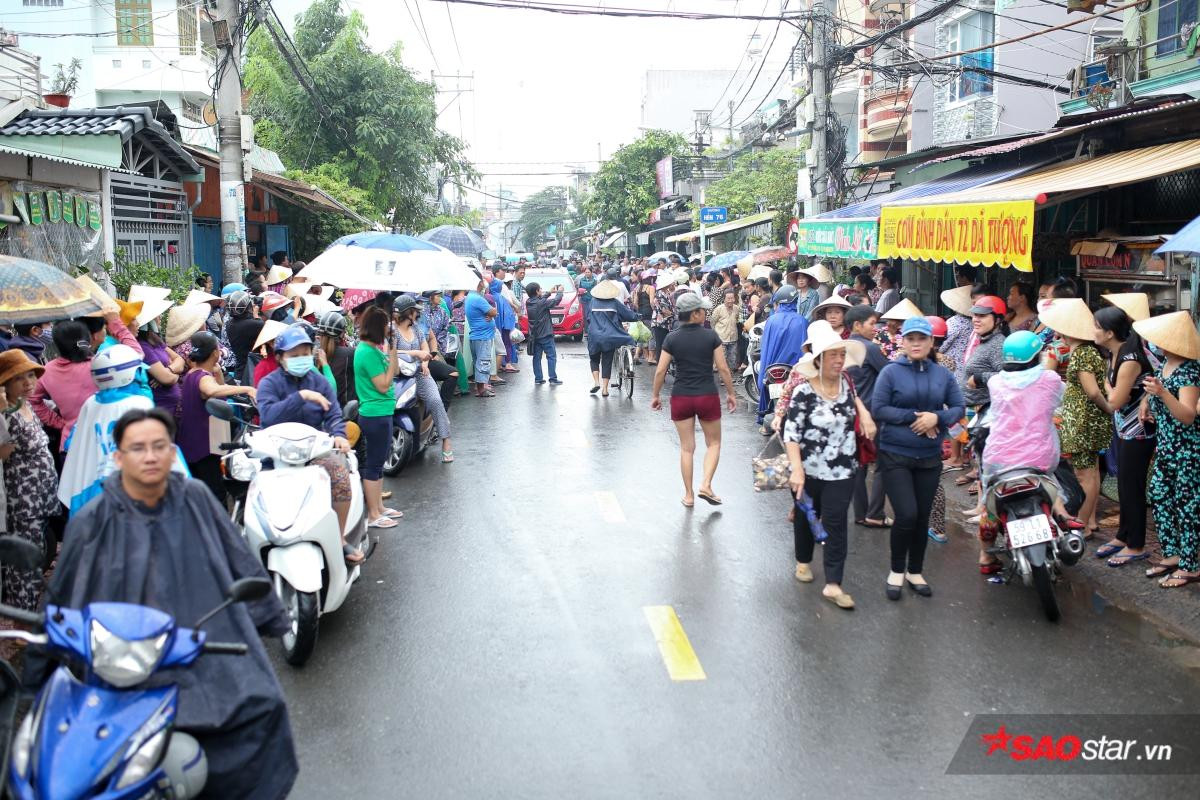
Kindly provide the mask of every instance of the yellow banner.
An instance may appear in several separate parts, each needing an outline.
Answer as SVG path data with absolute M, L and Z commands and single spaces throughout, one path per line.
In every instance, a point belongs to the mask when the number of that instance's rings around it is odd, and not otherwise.
M 1034 218 L 1034 200 L 959 204 L 883 207 L 881 211 L 878 248 L 878 258 L 895 257 L 988 266 L 1014 267 L 1022 271 L 1032 271 L 1032 249 Z

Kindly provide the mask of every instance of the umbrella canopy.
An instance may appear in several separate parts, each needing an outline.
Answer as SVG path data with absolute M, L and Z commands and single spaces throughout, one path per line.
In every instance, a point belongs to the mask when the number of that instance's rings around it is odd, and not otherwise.
M 769 278 L 772 268 L 766 264 L 761 264 L 750 268 L 744 278 L 750 280 L 756 280 L 759 278 Z
M 45 263 L 17 257 L 0 256 L 0 323 L 9 325 L 48 322 L 82 316 L 98 312 L 101 307 L 82 286 L 61 270 Z
M 1200 253 L 1200 217 L 1197 217 L 1185 226 L 1164 244 L 1154 251 L 1156 253 L 1177 252 Z
M 415 237 L 401 234 L 367 232 L 342 237 L 306 266 L 305 275 L 311 282 L 324 283 L 343 288 L 354 288 L 396 292 L 418 292 L 436 289 L 442 290 L 473 289 L 478 283 L 478 278 L 459 256 L 440 246 Z
M 463 226 L 441 225 L 425 231 L 418 235 L 418 238 L 441 246 L 460 256 L 467 257 L 477 257 L 485 248 L 485 243 L 474 231 Z
M 734 266 L 744 257 L 750 255 L 750 251 L 736 250 L 713 256 L 702 268 L 702 272 L 707 273 Z
M 647 258 L 647 263 L 652 264 L 660 258 L 666 260 L 669 266 L 671 256 L 675 256 L 682 262 L 684 261 L 684 257 L 679 253 L 672 251 L 660 251 L 653 254 Z
M 789 258 L 790 255 L 786 247 L 778 245 L 771 245 L 755 249 L 738 261 L 739 272 L 744 278 L 749 274 L 751 267 Z

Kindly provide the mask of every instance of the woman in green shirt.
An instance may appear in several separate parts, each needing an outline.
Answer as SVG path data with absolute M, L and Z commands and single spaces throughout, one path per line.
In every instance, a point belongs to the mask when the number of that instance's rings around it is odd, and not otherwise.
M 373 306 L 366 311 L 361 320 L 360 329 L 360 340 L 355 350 L 353 368 L 355 387 L 359 403 L 359 425 L 365 441 L 365 458 L 360 470 L 370 528 L 393 528 L 403 513 L 383 506 L 382 495 L 382 468 L 391 443 L 395 396 L 393 386 L 398 367 L 396 353 L 388 333 L 390 321 L 385 311 Z

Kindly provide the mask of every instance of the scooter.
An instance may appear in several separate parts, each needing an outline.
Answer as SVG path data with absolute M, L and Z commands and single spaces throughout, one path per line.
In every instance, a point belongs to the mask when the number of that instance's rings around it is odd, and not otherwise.
M 196 738 L 175 728 L 179 691 L 175 682 L 149 680 L 169 670 L 185 670 L 203 655 L 245 655 L 247 644 L 208 642 L 202 624 L 232 604 L 261 598 L 271 590 L 270 583 L 262 578 L 244 578 L 232 584 L 224 601 L 189 628 L 180 627 L 172 616 L 156 609 L 127 603 L 97 602 L 77 610 L 49 604 L 41 614 L 0 605 L 0 615 L 41 631 L 9 630 L 0 632 L 0 637 L 44 645 L 49 655 L 65 663 L 53 672 L 14 735 L 6 780 L 10 796 L 21 800 L 103 798 L 118 800 L 184 800 L 200 795 L 207 780 L 207 759 Z M 68 664 L 79 665 L 78 679 Z
M 1037 592 L 1047 619 L 1055 622 L 1061 617 L 1053 587 L 1064 566 L 1071 566 L 1077 563 L 1085 551 L 1085 540 L 1078 530 L 1064 529 L 1051 511 L 1058 496 L 1058 487 L 1050 474 L 1031 468 L 1013 468 L 989 477 L 988 483 L 983 487 L 984 501 L 989 512 L 1001 522 L 996 546 L 989 549 L 989 554 L 1006 556 L 1007 563 L 1002 576 L 1006 584 L 1019 575 L 1026 586 L 1033 586 Z
M 305 664 L 316 644 L 320 616 L 338 610 L 361 573 L 361 565 L 348 566 L 332 502 L 329 478 L 324 469 L 309 462 L 333 452 L 333 437 L 307 425 L 288 422 L 257 430 L 248 426 L 241 440 L 221 445 L 231 453 L 222 459 L 222 470 L 235 498 L 235 519 L 252 550 L 258 553 L 291 620 L 291 628 L 281 639 L 286 662 L 296 667 Z M 369 558 L 375 549 L 367 530 L 364 501 L 354 452 L 345 454 L 350 472 L 352 493 L 345 534 L 346 543 L 355 552 Z M 205 404 L 211 416 L 231 420 L 234 412 L 227 402 L 213 398 Z M 357 402 L 351 402 L 342 413 L 347 421 L 357 418 Z
M 398 378 L 394 386 L 396 400 L 393 423 L 392 441 L 383 466 L 383 473 L 391 478 L 397 475 L 430 445 L 438 440 L 432 414 L 417 393 L 417 386 L 422 362 L 402 354 L 398 358 Z
M 752 327 L 748 335 L 747 356 L 747 366 L 742 374 L 743 388 L 752 404 L 757 404 L 759 399 L 758 378 L 761 366 L 760 354 L 763 323 L 758 323 Z

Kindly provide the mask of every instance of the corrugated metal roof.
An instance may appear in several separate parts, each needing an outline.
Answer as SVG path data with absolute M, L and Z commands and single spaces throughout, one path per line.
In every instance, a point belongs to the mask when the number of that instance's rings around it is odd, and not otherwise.
M 60 163 L 94 169 L 103 169 L 113 172 L 132 174 L 129 170 L 122 169 L 75 159 L 30 151 L 6 145 L 0 144 L 0 153 L 5 153 L 13 155 L 43 159 Z
M 709 237 L 736 230 L 765 222 L 774 218 L 777 212 L 773 211 L 766 211 L 710 227 L 706 227 L 704 236 Z M 700 230 L 696 229 L 688 233 L 669 237 L 664 241 L 668 243 L 700 238 Z
M 1163 175 L 1200 167 L 1200 138 L 1114 153 L 1086 160 L 1056 165 L 1027 175 L 963 191 L 938 195 L 932 198 L 889 201 L 886 205 L 953 204 L 1026 199 L 1033 199 L 1041 195 L 1113 187 L 1135 183 Z
M 135 136 L 143 136 L 149 139 L 155 150 L 174 167 L 182 177 L 200 173 L 199 167 L 161 123 L 154 119 L 151 109 L 144 106 L 122 106 L 113 108 L 79 109 L 37 109 L 26 111 L 0 128 L 0 136 L 99 135 L 116 135 L 125 143 Z
M 830 211 L 809 219 L 879 218 L 881 206 L 898 204 L 902 201 L 933 197 L 942 194 L 960 191 L 1008 179 L 1034 168 L 1033 166 L 993 166 L 989 167 L 971 167 L 951 175 L 914 185 L 897 189 L 889 193 L 878 195 L 861 202 Z

